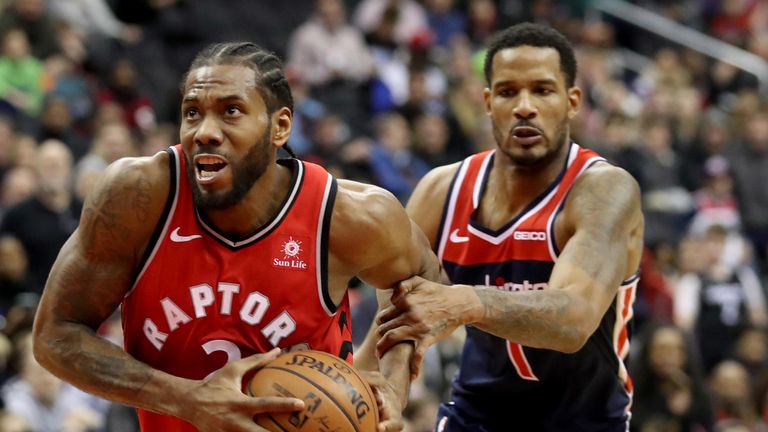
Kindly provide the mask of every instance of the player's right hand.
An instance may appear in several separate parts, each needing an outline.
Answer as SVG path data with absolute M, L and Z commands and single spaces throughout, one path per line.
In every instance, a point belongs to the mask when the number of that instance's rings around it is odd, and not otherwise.
M 203 432 L 225 431 L 227 432 L 266 431 L 255 423 L 253 419 L 258 414 L 270 412 L 291 412 L 304 410 L 305 406 L 303 401 L 295 398 L 279 397 L 251 397 L 242 392 L 243 376 L 261 368 L 280 354 L 280 349 L 275 349 L 267 353 L 254 355 L 228 364 L 205 379 L 199 382 L 199 386 L 185 396 L 187 404 L 182 417 Z

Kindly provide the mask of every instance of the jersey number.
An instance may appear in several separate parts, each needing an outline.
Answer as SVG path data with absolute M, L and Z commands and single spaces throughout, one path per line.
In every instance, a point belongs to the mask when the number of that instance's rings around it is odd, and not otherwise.
M 206 354 L 210 355 L 214 352 L 220 351 L 226 353 L 227 359 L 225 365 L 231 362 L 241 359 L 242 357 L 241 351 L 237 345 L 229 341 L 221 339 L 217 339 L 206 342 L 202 346 L 202 347 Z M 214 371 L 207 375 L 205 379 L 211 378 L 209 377 L 217 371 Z
M 534 381 L 540 381 L 533 372 L 531 367 L 521 345 L 507 341 L 507 349 L 510 360 L 520 377 L 525 380 Z

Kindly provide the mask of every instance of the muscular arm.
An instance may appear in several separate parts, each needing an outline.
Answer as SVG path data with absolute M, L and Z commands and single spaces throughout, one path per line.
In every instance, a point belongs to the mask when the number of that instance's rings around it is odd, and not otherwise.
M 304 409 L 302 400 L 285 397 L 250 397 L 241 392 L 242 377 L 249 371 L 257 369 L 279 354 L 279 350 L 234 361 L 203 380 L 191 380 L 174 376 L 148 366 L 95 333 L 101 323 L 114 312 L 129 289 L 151 234 L 160 218 L 169 191 L 168 153 L 159 153 L 152 158 L 124 159 L 112 165 L 87 199 L 79 227 L 62 249 L 52 269 L 35 319 L 33 349 L 37 361 L 59 377 L 88 392 L 113 401 L 184 419 L 202 431 L 227 430 L 249 431 L 264 430 L 253 423 L 253 416 L 262 412 L 286 412 Z
M 443 286 L 414 278 L 401 286 L 406 291 L 413 291 L 414 295 L 405 295 L 396 308 L 392 307 L 381 313 L 382 325 L 378 331 L 385 333 L 377 348 L 382 352 L 397 340 L 422 339 L 421 345 L 429 345 L 448 335 L 459 325 L 471 324 L 492 334 L 528 346 L 571 352 L 579 350 L 597 327 L 603 315 L 615 297 L 621 281 L 637 268 L 642 244 L 642 217 L 637 184 L 625 171 L 609 166 L 599 166 L 589 170 L 573 186 L 562 213 L 558 235 L 567 240 L 553 270 L 547 290 L 509 293 L 486 288 L 463 285 Z M 435 211 L 427 206 L 414 204 L 411 214 L 427 233 L 436 231 Z M 436 190 L 446 186 L 446 175 L 435 179 Z
M 435 280 L 439 275 L 439 265 L 424 234 L 409 218 L 399 202 L 389 193 L 379 188 L 357 183 L 340 181 L 340 191 L 337 201 L 331 233 L 334 255 L 339 256 L 348 268 L 354 269 L 355 274 L 372 286 L 380 289 L 377 294 L 380 304 L 388 305 L 391 292 L 387 290 L 400 281 L 416 275 Z M 407 399 L 410 377 L 409 365 L 413 347 L 411 343 L 402 343 L 392 348 L 377 362 L 373 353 L 374 335 L 370 333 L 364 345 L 358 352 L 355 363 L 358 368 L 374 370 L 378 367 L 396 391 L 403 405 Z
M 621 281 L 637 268 L 642 243 L 642 217 L 639 198 L 639 189 L 633 179 L 624 171 L 610 166 L 601 166 L 588 171 L 574 186 L 566 202 L 563 215 L 564 231 L 572 233 L 555 264 L 547 290 L 509 294 L 494 289 L 472 288 L 477 300 L 472 324 L 490 333 L 528 346 L 553 349 L 565 352 L 577 352 L 597 328 L 605 312 L 614 300 Z
M 175 414 L 179 407 L 168 388 L 184 389 L 185 381 L 153 369 L 134 359 L 117 346 L 98 336 L 96 332 L 101 323 L 113 313 L 130 287 L 132 276 L 141 254 L 160 215 L 168 190 L 167 170 L 160 172 L 161 163 L 167 164 L 167 156 L 156 156 L 151 160 L 124 160 L 112 165 L 85 202 L 80 225 L 63 247 L 52 269 L 35 319 L 34 334 L 34 354 L 39 362 L 56 375 L 88 392 L 122 403 L 137 406 L 154 411 Z

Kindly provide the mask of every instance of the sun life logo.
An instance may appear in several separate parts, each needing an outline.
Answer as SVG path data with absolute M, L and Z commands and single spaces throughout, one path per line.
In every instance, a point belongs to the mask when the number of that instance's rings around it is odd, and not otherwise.
M 298 255 L 303 252 L 302 245 L 302 241 L 289 236 L 288 239 L 283 242 L 278 253 L 283 254 L 282 259 L 275 257 L 272 263 L 275 267 L 286 269 L 294 269 L 305 270 L 308 268 L 308 264 Z
M 289 240 L 284 243 L 282 249 L 284 254 L 284 258 L 287 259 L 294 258 L 302 251 L 301 246 L 301 241 L 295 240 L 291 237 L 289 237 Z

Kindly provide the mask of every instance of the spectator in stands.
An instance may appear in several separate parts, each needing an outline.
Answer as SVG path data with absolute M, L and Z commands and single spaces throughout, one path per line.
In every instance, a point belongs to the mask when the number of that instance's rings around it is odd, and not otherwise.
M 302 157 L 311 152 L 313 147 L 312 138 L 315 122 L 328 112 L 325 105 L 310 95 L 308 86 L 299 78 L 297 73 L 290 69 L 286 70 L 286 77 L 291 88 L 294 102 L 293 120 L 290 146 L 298 156 Z
M 135 64 L 129 58 L 121 58 L 115 62 L 111 69 L 106 86 L 102 87 L 98 93 L 98 99 L 99 103 L 115 102 L 123 109 L 124 121 L 133 131 L 138 132 L 153 128 L 157 122 L 152 102 L 138 87 L 138 77 Z
M 713 36 L 724 41 L 737 46 L 744 46 L 750 33 L 750 18 L 754 13 L 759 2 L 754 0 L 724 0 L 717 2 L 719 7 L 715 14 L 710 19 L 708 27 Z
M 0 391 L 8 413 L 23 418 L 29 430 L 33 432 L 85 432 L 98 430 L 103 423 L 103 415 L 90 406 L 92 397 L 63 382 L 39 365 L 32 354 L 32 346 L 31 333 L 19 338 L 15 348 L 19 351 L 20 367 L 19 376 L 7 382 Z
M 642 149 L 644 156 L 642 161 L 640 185 L 644 191 L 643 206 L 645 221 L 645 237 L 647 242 L 652 245 L 662 241 L 677 241 L 682 235 L 686 227 L 686 222 L 693 209 L 693 201 L 689 193 L 682 187 L 680 175 L 680 160 L 673 148 L 672 135 L 668 121 L 659 119 L 648 122 L 644 127 L 644 134 L 643 141 L 645 145 Z
M 122 122 L 113 122 L 103 125 L 97 130 L 88 153 L 84 157 L 80 159 L 76 166 L 76 171 L 89 168 L 104 170 L 111 163 L 123 157 L 136 156 L 138 152 L 136 145 L 129 129 Z
M 347 23 L 343 0 L 317 0 L 313 16 L 298 28 L 292 36 L 287 55 L 287 64 L 300 80 L 312 89 L 325 86 L 336 80 L 341 80 L 359 84 L 369 79 L 373 71 L 372 61 L 361 32 Z
M 427 16 L 427 21 L 432 34 L 432 38 L 435 45 L 444 48 L 448 48 L 455 37 L 461 37 L 466 34 L 467 24 L 467 18 L 465 14 L 457 8 L 455 0 L 426 0 Z
M 454 83 L 448 90 L 447 101 L 451 115 L 455 119 L 458 130 L 457 135 L 461 135 L 466 140 L 460 152 L 463 156 L 474 153 L 477 149 L 485 148 L 482 143 L 493 142 L 485 109 L 485 102 L 483 96 L 484 83 L 477 75 L 468 75 L 459 81 Z
M 88 77 L 81 69 L 81 65 L 64 55 L 58 55 L 47 58 L 44 65 L 46 76 L 47 88 L 46 92 L 47 98 L 61 99 L 66 103 L 73 123 L 83 123 L 89 120 L 95 109 L 95 104 L 92 85 Z
M 693 234 L 698 235 L 704 234 L 708 228 L 714 225 L 720 225 L 730 232 L 739 232 L 741 228 L 741 219 L 737 202 L 733 188 L 733 179 L 730 172 L 730 166 L 726 158 L 720 155 L 711 157 L 704 163 L 705 180 L 704 187 L 695 192 L 694 196 L 695 208 L 695 213 L 689 229 Z
M 607 112 L 601 136 L 593 146 L 610 161 L 625 169 L 642 185 L 645 177 L 644 152 L 639 143 L 639 126 L 637 120 L 625 114 L 623 110 L 616 110 Z
M 11 0 L 9 5 L 0 14 L 0 35 L 13 28 L 18 28 L 25 33 L 30 43 L 32 55 L 38 59 L 43 60 L 61 51 L 56 39 L 57 33 L 56 23 L 50 14 L 45 0 Z
M 8 113 L 12 115 L 23 114 L 34 118 L 41 110 L 43 99 L 42 79 L 43 75 L 43 66 L 39 59 L 32 56 L 27 36 L 20 29 L 12 28 L 2 34 L 2 51 L 0 57 L 0 102 L 6 103 Z M 1 106 L 0 111 L 4 110 Z
M 765 176 L 768 171 L 768 112 L 759 111 L 748 117 L 746 125 L 746 135 L 744 141 L 733 147 L 729 158 L 734 176 L 736 192 L 739 199 L 741 214 L 747 236 L 752 240 L 760 266 L 764 271 L 768 266 L 768 217 L 768 189 L 765 185 Z
M 714 156 L 725 156 L 732 139 L 732 136 L 726 124 L 725 115 L 720 111 L 712 109 L 705 113 L 699 129 L 697 138 L 687 146 L 681 149 L 680 155 L 682 164 L 681 173 L 683 184 L 690 190 L 697 190 L 703 187 L 707 176 L 705 172 L 705 161 Z
M 633 362 L 630 370 L 634 385 L 633 412 L 630 430 L 639 432 L 648 431 L 708 431 L 712 429 L 713 417 L 709 399 L 703 385 L 703 381 L 694 350 L 681 329 L 671 325 L 654 325 L 647 328 L 641 339 L 639 352 L 633 356 Z
M 122 22 L 116 18 L 106 0 L 58 0 L 50 3 L 52 15 L 66 22 L 80 33 L 90 43 L 100 43 L 102 39 L 108 38 L 131 44 L 136 43 L 141 40 L 143 32 L 140 27 Z
M 13 235 L 21 241 L 28 255 L 32 281 L 41 291 L 51 267 L 60 248 L 78 225 L 81 203 L 74 199 L 71 186 L 72 176 L 72 156 L 65 144 L 55 140 L 48 140 L 40 145 L 35 166 L 39 186 L 34 196 L 10 208 L 7 212 L 0 226 L 0 233 Z
M 70 111 L 70 106 L 63 97 L 53 96 L 49 96 L 46 100 L 40 118 L 40 126 L 37 132 L 37 141 L 41 142 L 50 139 L 54 139 L 64 142 L 69 148 L 72 153 L 75 160 L 79 159 L 85 155 L 88 149 L 88 143 L 75 128 L 74 121 Z
M 753 269 L 743 263 L 738 263 L 736 267 L 729 267 L 723 259 L 723 252 L 726 245 L 727 232 L 722 226 L 713 226 L 708 230 L 705 238 L 701 244 L 704 263 L 704 268 L 695 273 L 689 273 L 680 279 L 675 290 L 675 322 L 683 328 L 695 334 L 705 369 L 709 371 L 718 363 L 728 356 L 741 332 L 750 325 L 765 326 L 768 322 L 765 297 L 761 283 Z
M 394 16 L 392 31 L 394 41 L 400 45 L 407 45 L 416 37 L 428 31 L 428 26 L 426 12 L 419 2 L 412 0 L 362 0 L 357 6 L 354 16 L 354 22 L 365 34 L 374 32 L 388 15 Z
M 298 28 L 291 38 L 287 58 L 289 67 L 299 80 L 309 86 L 310 94 L 334 112 L 339 114 L 350 124 L 359 124 L 365 121 L 364 115 L 366 106 L 363 89 L 363 85 L 369 81 L 374 71 L 374 65 L 362 33 L 358 29 L 347 23 L 343 0 L 316 0 L 316 7 L 313 16 Z
M 445 119 L 441 115 L 425 113 L 416 117 L 413 123 L 413 142 L 414 153 L 428 164 L 432 168 L 448 164 L 460 159 L 448 153 L 449 131 L 448 125 Z
M 23 246 L 19 240 L 12 236 L 8 235 L 4 235 L 0 237 L 0 316 L 5 317 L 15 302 L 17 296 L 22 293 L 29 292 L 39 292 L 39 289 L 32 282 L 28 270 L 28 261 L 26 253 Z
M 38 148 L 38 141 L 33 137 L 23 133 L 18 133 L 14 136 L 13 143 L 12 158 L 14 166 L 18 167 L 33 168 L 33 170 L 35 166 Z
M 369 162 L 375 179 L 377 183 L 394 194 L 401 202 L 405 203 L 419 179 L 429 171 L 429 165 L 413 153 L 413 145 L 410 130 L 407 122 L 401 115 L 394 113 L 388 113 L 377 119 L 376 124 L 376 137 L 371 148 Z
M 735 425 L 739 425 L 750 431 L 763 431 L 766 426 L 762 422 L 755 406 L 755 402 L 751 393 L 750 378 L 745 368 L 737 362 L 732 360 L 726 360 L 716 365 L 710 378 L 715 422 L 715 426 L 717 430 Z
M 732 358 L 741 364 L 746 370 L 750 379 L 750 387 L 752 394 L 752 398 L 755 402 L 755 407 L 760 413 L 766 401 L 766 391 L 768 391 L 768 339 L 765 329 L 753 326 L 747 328 L 739 335 L 732 354 Z
M 176 144 L 178 140 L 178 131 L 174 124 L 163 123 L 148 131 L 144 135 L 144 139 L 141 141 L 139 154 L 143 156 L 150 156 L 156 153 Z M 293 141 L 291 146 L 293 149 Z
M 37 178 L 34 172 L 31 168 L 22 166 L 11 168 L 0 181 L 0 221 L 2 221 L 2 217 L 7 209 L 32 196 L 35 192 L 37 188 Z
M 735 95 L 743 91 L 753 91 L 757 90 L 758 84 L 756 77 L 722 60 L 718 60 L 712 67 L 709 76 L 708 88 L 707 89 L 709 102 L 720 106 L 726 109 L 729 109 Z
M 426 113 L 445 115 L 446 111 L 445 99 L 446 85 L 445 75 L 436 67 L 429 64 L 427 59 L 422 58 L 425 53 L 420 49 L 421 61 L 415 61 L 417 56 L 411 57 L 411 66 L 408 72 L 408 81 L 407 98 L 403 103 L 396 107 L 396 111 L 402 115 L 411 125 L 418 115 Z

